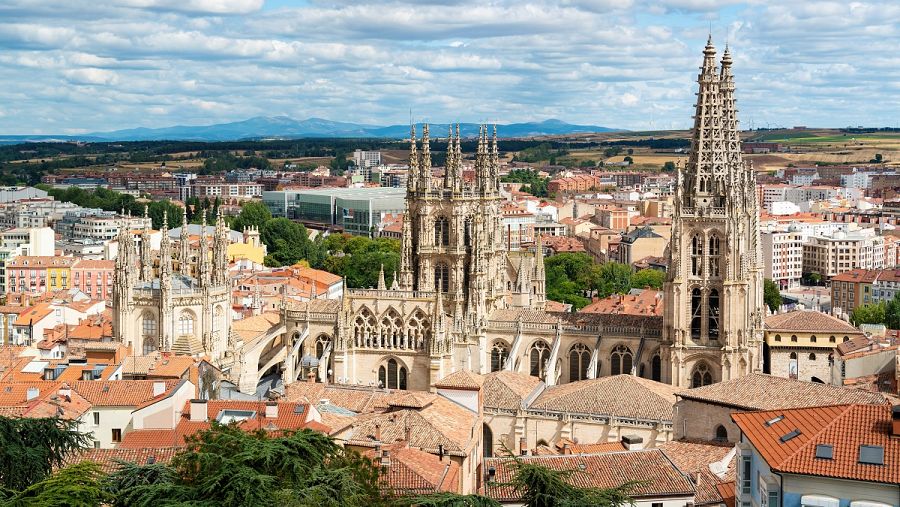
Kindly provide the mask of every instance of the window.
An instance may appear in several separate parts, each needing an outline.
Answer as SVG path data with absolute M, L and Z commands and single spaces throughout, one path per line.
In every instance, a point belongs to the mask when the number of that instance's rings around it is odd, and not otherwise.
M 781 336 L 778 334 L 776 334 L 774 338 L 774 339 L 776 342 L 780 342 L 781 340 Z
M 611 375 L 626 374 L 630 374 L 633 366 L 633 356 L 629 348 L 623 345 L 618 345 L 613 351 L 611 355 Z
M 699 288 L 694 288 L 691 293 L 691 338 L 700 338 L 702 330 L 702 296 Z
M 509 355 L 509 349 L 503 342 L 495 342 L 491 350 L 491 372 L 500 371 L 504 366 Z
M 100 443 L 98 440 L 94 440 L 93 443 L 93 448 L 98 449 L 100 448 Z
M 569 381 L 572 382 L 587 379 L 587 369 L 591 354 L 586 346 L 582 344 L 577 344 L 570 349 L 569 360 L 569 365 L 570 369 L 569 374 Z
M 659 353 L 656 353 L 651 360 L 651 379 L 658 382 L 661 382 L 661 357 Z
M 836 337 L 834 336 L 830 336 L 829 338 L 829 342 L 832 343 L 836 343 Z
M 711 340 L 717 340 L 719 333 L 719 295 L 717 289 L 713 289 L 709 291 L 708 300 L 708 335 Z
M 111 430 L 112 434 L 112 442 L 116 443 L 121 442 L 122 435 L 121 431 L 122 430 L 118 428 L 114 428 Z
M 179 333 L 182 335 L 190 335 L 194 334 L 194 320 L 192 315 L 186 312 L 181 314 L 179 321 Z
M 447 264 L 442 262 L 443 263 L 438 263 L 434 269 L 434 276 L 435 290 L 443 292 L 449 292 L 449 268 Z
M 778 486 L 772 485 L 768 491 L 768 507 L 780 507 L 780 498 L 779 493 Z
M 700 234 L 696 234 L 692 239 L 691 273 L 695 276 L 702 276 L 703 241 L 703 240 Z
M 691 378 L 691 386 L 692 388 L 705 386 L 713 383 L 712 375 L 706 363 L 700 362 L 695 368 Z
M 814 361 L 816 360 L 816 356 L 815 353 L 810 353 L 808 357 L 808 358 L 810 361 Z
M 715 432 L 715 436 L 714 440 L 720 442 L 728 442 L 728 436 L 727 429 L 722 425 L 717 425 Z
M 817 342 L 817 337 L 814 335 L 813 334 L 810 338 L 810 342 L 815 343 Z
M 390 389 L 407 389 L 407 370 L 404 366 L 400 366 L 396 359 L 391 358 L 387 362 L 386 366 L 383 365 L 379 367 L 379 383 L 382 387 L 386 387 Z
M 100 423 L 100 413 L 98 412 L 93 412 L 93 424 L 95 425 L 99 425 Z
M 798 339 L 796 335 L 792 335 L 791 338 L 791 342 L 797 342 L 798 340 Z
M 544 341 L 538 341 L 533 344 L 530 351 L 530 374 L 543 379 L 546 373 L 547 361 L 549 359 L 550 351 L 549 347 Z
M 718 277 L 720 274 L 720 241 L 718 236 L 713 236 L 709 238 L 709 250 L 708 254 L 709 260 L 709 275 L 712 277 Z
M 449 223 L 446 217 L 440 217 L 435 222 L 434 240 L 435 246 L 448 246 L 450 242 L 449 239 Z
M 741 463 L 740 476 L 741 494 L 751 494 L 751 484 L 752 462 L 750 456 L 741 456 Z

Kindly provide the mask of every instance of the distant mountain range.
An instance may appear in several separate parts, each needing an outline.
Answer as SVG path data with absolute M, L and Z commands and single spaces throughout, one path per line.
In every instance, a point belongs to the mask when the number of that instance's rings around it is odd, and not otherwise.
M 333 121 L 317 118 L 297 120 L 284 116 L 270 117 L 256 117 L 242 121 L 203 126 L 177 126 L 161 128 L 138 128 L 78 135 L 32 135 L 0 136 L 0 144 L 25 142 L 78 140 L 91 142 L 120 141 L 181 140 L 204 141 L 227 141 L 251 139 L 343 138 L 377 138 L 396 139 L 408 137 L 410 133 L 409 125 L 381 126 Z M 504 138 L 616 131 L 616 129 L 599 126 L 570 124 L 559 120 L 552 119 L 547 121 L 498 125 L 498 134 Z M 461 123 L 460 128 L 462 136 L 469 137 L 477 135 L 479 127 L 477 123 Z M 446 137 L 449 124 L 430 124 L 431 137 Z M 421 134 L 421 123 L 417 129 Z

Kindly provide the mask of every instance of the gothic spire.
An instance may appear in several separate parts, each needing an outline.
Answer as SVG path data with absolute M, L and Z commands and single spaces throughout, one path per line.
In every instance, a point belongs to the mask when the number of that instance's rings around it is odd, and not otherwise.
M 499 181 L 500 175 L 498 142 L 497 131 L 497 125 L 494 123 L 493 130 L 493 136 L 490 157 L 491 175 L 493 180 L 492 182 L 494 191 L 499 191 Z
M 203 208 L 201 218 L 201 230 L 199 250 L 200 278 L 200 282 L 202 286 L 208 286 L 210 281 L 210 266 L 209 251 L 208 238 L 206 229 L 207 217 L 206 209 Z
M 184 276 L 191 276 L 190 259 L 190 241 L 188 231 L 189 225 L 187 215 L 187 203 L 185 203 L 183 209 L 182 223 L 180 232 L 179 245 L 180 254 L 179 265 L 179 271 Z
M 432 180 L 432 164 L 430 150 L 429 125 L 426 122 L 423 126 L 422 153 L 421 174 L 421 182 L 420 184 L 426 192 L 430 191 Z
M 734 95 L 735 87 L 732 71 L 732 58 L 727 44 L 721 61 L 720 88 L 722 99 L 722 125 L 724 142 L 726 151 L 726 162 L 730 171 L 734 171 L 732 178 L 736 177 L 744 169 L 742 159 L 740 145 L 740 134 Z
M 140 274 L 140 279 L 143 281 L 151 281 L 152 277 L 152 264 L 150 238 L 150 229 L 148 213 L 148 205 L 145 204 L 143 217 L 144 219 L 144 223 L 140 235 L 141 242 L 140 255 L 140 265 L 141 269 Z
M 169 236 L 168 225 L 167 211 L 163 210 L 163 222 L 161 230 L 161 236 L 159 254 L 159 262 L 160 260 L 159 273 L 160 283 L 163 284 L 170 283 L 170 278 L 172 270 L 171 244 Z
M 378 285 L 377 289 L 380 290 L 386 290 L 386 286 L 383 262 L 380 267 L 379 275 L 378 280 Z
M 417 192 L 419 189 L 419 169 L 417 147 L 416 130 L 415 123 L 411 123 L 411 130 L 410 142 L 409 165 L 407 187 L 408 191 L 413 192 Z
M 710 205 L 721 206 L 724 198 L 726 171 L 726 159 L 722 127 L 722 104 L 719 86 L 719 76 L 716 66 L 716 50 L 710 37 L 703 52 L 704 59 L 698 79 L 699 88 L 697 98 L 690 156 L 686 173 L 686 198 L 690 207 Z
M 453 127 L 451 123 L 449 127 L 447 142 L 445 167 L 444 176 L 443 188 L 452 188 L 453 184 L 453 175 L 455 167 L 455 152 L 453 134 Z

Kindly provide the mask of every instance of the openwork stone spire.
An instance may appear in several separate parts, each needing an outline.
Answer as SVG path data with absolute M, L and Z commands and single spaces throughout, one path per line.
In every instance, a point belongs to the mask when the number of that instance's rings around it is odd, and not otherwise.
M 698 79 L 699 86 L 695 111 L 691 151 L 686 174 L 685 204 L 690 207 L 713 205 L 720 208 L 723 203 L 725 190 L 724 181 L 726 169 L 725 162 L 726 155 L 724 147 L 722 127 L 722 98 L 719 91 L 720 79 L 716 64 L 716 51 L 710 36 L 704 51 L 704 59 Z

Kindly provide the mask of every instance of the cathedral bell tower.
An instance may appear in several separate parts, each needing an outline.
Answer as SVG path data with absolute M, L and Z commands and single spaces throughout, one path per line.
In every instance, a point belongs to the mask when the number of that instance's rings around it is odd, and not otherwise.
M 710 39 L 704 49 L 689 160 L 685 169 L 679 168 L 676 182 L 672 237 L 667 254 L 669 264 L 665 286 L 665 310 L 661 358 L 670 364 L 662 369 L 672 384 L 681 387 L 696 387 L 744 375 L 759 369 L 762 322 L 762 275 L 755 174 L 751 165 L 743 163 L 735 104 L 731 56 L 727 47 L 721 61 L 721 71 L 716 66 L 716 51 Z

